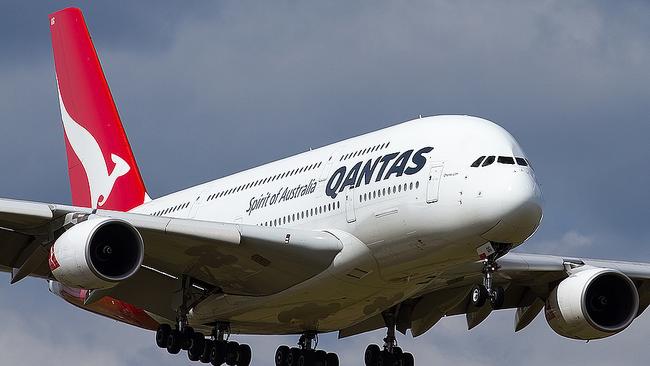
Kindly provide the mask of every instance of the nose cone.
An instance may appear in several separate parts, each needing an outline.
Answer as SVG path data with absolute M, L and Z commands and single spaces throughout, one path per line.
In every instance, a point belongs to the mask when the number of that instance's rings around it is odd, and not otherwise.
M 542 217 L 542 211 L 541 192 L 534 178 L 530 172 L 521 170 L 506 172 L 500 170 L 491 180 L 486 191 L 486 196 L 488 205 L 485 209 L 485 213 L 496 221 L 496 225 L 481 236 L 487 240 L 502 243 L 520 244 L 532 235 L 540 224 Z

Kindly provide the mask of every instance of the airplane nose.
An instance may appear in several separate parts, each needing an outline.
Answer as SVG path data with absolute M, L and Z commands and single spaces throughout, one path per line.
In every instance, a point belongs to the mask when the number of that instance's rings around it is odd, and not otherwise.
M 492 179 L 489 187 L 486 191 L 488 205 L 486 213 L 497 221 L 496 225 L 482 235 L 484 239 L 494 242 L 514 244 L 522 243 L 533 234 L 539 225 L 543 216 L 542 212 L 541 191 L 532 173 L 525 171 L 512 171 L 507 173 L 503 171 Z

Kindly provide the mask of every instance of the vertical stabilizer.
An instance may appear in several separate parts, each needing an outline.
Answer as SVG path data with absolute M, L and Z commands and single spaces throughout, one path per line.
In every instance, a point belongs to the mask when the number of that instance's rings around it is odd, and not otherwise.
M 79 206 L 121 211 L 127 211 L 144 203 L 148 198 L 141 176 L 124 130 L 81 11 L 76 8 L 69 8 L 52 13 L 49 18 L 59 98 L 64 131 L 73 204 Z

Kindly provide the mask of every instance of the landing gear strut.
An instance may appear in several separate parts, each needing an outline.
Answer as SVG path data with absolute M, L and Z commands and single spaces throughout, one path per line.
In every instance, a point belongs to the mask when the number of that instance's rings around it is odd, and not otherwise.
M 471 291 L 471 303 L 476 307 L 482 307 L 489 298 L 491 307 L 495 310 L 500 309 L 503 305 L 505 297 L 505 291 L 503 287 L 493 285 L 493 274 L 497 271 L 499 267 L 496 260 L 507 253 L 513 245 L 501 243 L 490 243 L 491 253 L 485 257 L 482 273 L 484 274 L 483 284 L 478 284 L 473 287 Z
M 314 332 L 305 332 L 300 338 L 298 344 L 299 347 L 290 348 L 287 346 L 280 346 L 277 350 L 275 356 L 275 366 L 339 366 L 339 360 L 337 355 L 333 353 L 328 353 L 323 350 L 316 350 L 315 347 L 317 344 L 317 334 Z
M 372 344 L 367 347 L 364 357 L 366 366 L 414 366 L 414 358 L 412 354 L 403 352 L 401 348 L 397 346 L 397 342 L 395 337 L 395 333 L 397 308 L 394 308 L 383 313 L 382 314 L 387 327 L 387 335 L 384 339 L 383 351 L 378 345 Z
M 182 350 L 186 350 L 189 360 L 219 366 L 225 363 L 230 366 L 250 366 L 252 353 L 250 346 L 227 340 L 226 334 L 230 333 L 229 323 L 218 323 L 214 328 L 212 334 L 213 339 L 206 339 L 202 333 L 196 332 L 188 324 L 187 314 L 191 308 L 207 297 L 208 293 L 199 294 L 199 299 L 192 302 L 194 297 L 191 293 L 192 283 L 188 277 L 182 277 L 182 302 L 177 311 L 177 325 L 173 328 L 168 324 L 161 324 L 156 333 L 156 344 L 161 348 L 166 348 L 170 354 L 177 354 Z

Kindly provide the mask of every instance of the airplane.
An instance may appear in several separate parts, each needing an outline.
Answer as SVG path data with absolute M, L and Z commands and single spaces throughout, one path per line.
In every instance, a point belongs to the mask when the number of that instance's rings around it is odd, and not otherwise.
M 232 340 L 239 334 L 296 335 L 297 346 L 279 345 L 273 359 L 277 366 L 339 366 L 338 355 L 316 347 L 318 334 L 337 332 L 340 339 L 385 327 L 384 343 L 369 345 L 363 355 L 365 366 L 414 366 L 415 356 L 397 346 L 396 332 L 420 337 L 445 316 L 465 315 L 469 329 L 476 327 L 495 310 L 515 309 L 515 332 L 524 329 L 542 310 L 550 328 L 563 337 L 585 340 L 607 338 L 624 330 L 650 305 L 650 264 L 510 252 L 528 240 L 538 228 L 543 216 L 541 192 L 531 163 L 511 133 L 490 121 L 472 116 L 446 115 L 419 118 L 318 148 L 154 199 L 149 197 L 80 9 L 68 8 L 49 15 L 59 102 L 63 125 L 72 198 L 72 205 L 0 199 L 0 270 L 10 273 L 12 285 L 29 276 L 47 280 L 49 291 L 79 308 L 154 332 L 157 346 L 175 355 L 185 350 L 190 360 L 215 365 L 247 366 L 251 363 L 252 347 Z

